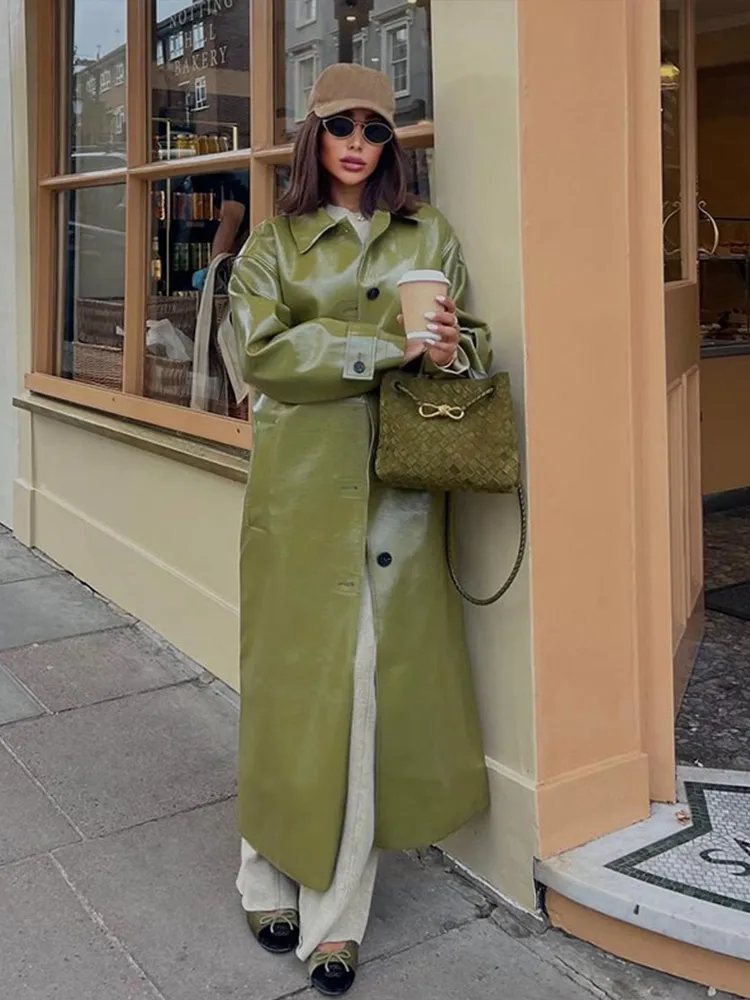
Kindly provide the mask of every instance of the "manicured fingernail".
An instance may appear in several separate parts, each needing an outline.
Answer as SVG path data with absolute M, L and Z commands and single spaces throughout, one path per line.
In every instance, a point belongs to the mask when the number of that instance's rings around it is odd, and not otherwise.
M 436 296 L 436 301 L 441 304 L 443 304 L 447 301 L 445 296 L 438 296 L 437 298 Z
M 433 321 L 436 317 L 436 313 L 431 311 L 424 314 L 424 318 L 428 320 L 429 321 Z
M 430 332 L 438 332 L 439 329 L 437 325 L 433 323 L 428 323 L 427 328 Z

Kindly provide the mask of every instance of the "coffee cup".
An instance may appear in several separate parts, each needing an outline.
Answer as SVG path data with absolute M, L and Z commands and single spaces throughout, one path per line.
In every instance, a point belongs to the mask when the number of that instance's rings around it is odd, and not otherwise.
M 398 282 L 405 331 L 408 340 L 423 340 L 435 343 L 439 341 L 441 337 L 427 329 L 426 313 L 436 311 L 439 307 L 436 301 L 438 296 L 447 296 L 451 283 L 441 270 L 411 270 L 404 274 Z

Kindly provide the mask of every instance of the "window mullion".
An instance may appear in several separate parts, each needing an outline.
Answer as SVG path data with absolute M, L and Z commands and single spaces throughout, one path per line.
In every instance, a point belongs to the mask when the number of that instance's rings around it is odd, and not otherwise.
M 126 248 L 125 271 L 125 335 L 123 365 L 123 388 L 125 392 L 137 395 L 142 394 L 145 342 L 146 300 L 148 275 L 146 267 L 150 216 L 149 212 L 148 183 L 129 175 L 126 186 Z M 127 69 L 126 98 L 127 158 L 128 168 L 143 165 L 149 160 L 150 42 L 150 17 L 152 4 L 143 0 L 128 0 L 127 20 Z
M 275 140 L 274 96 L 274 0 L 255 0 L 250 6 L 251 33 L 251 144 L 253 151 L 272 148 Z M 253 158 L 251 163 L 250 186 L 250 209 L 252 227 L 275 213 L 274 166 Z
M 58 120 L 56 104 L 56 83 L 60 62 L 58 55 L 60 20 L 56 15 L 55 0 L 39 0 L 35 23 L 35 44 L 32 58 L 36 58 L 35 156 L 37 181 L 49 178 L 57 172 L 59 135 L 55 124 Z M 36 215 L 34 257 L 35 271 L 33 367 L 36 372 L 53 373 L 56 369 L 55 291 L 56 249 L 56 211 L 57 197 L 52 190 L 38 190 L 34 207 Z

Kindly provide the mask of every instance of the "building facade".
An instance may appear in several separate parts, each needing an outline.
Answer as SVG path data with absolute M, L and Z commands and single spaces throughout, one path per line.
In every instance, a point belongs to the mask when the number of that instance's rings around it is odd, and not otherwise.
M 179 354 L 195 337 L 196 307 L 185 278 L 198 267 L 230 172 L 247 191 L 246 212 L 252 225 L 271 215 L 288 173 L 292 138 L 317 71 L 342 58 L 384 69 L 397 88 L 399 131 L 418 171 L 417 190 L 447 213 L 462 240 L 471 276 L 473 308 L 492 325 L 497 365 L 510 372 L 521 426 L 530 510 L 530 554 L 512 591 L 493 609 L 466 609 L 479 694 L 493 809 L 445 846 L 463 865 L 517 905 L 535 912 L 546 884 L 546 908 L 557 924 L 620 954 L 750 997 L 747 958 L 735 935 L 691 939 L 683 924 L 650 920 L 658 906 L 614 905 L 620 895 L 559 877 L 558 859 L 667 810 L 676 824 L 675 697 L 700 635 L 702 601 L 700 443 L 701 358 L 698 347 L 696 218 L 688 209 L 695 189 L 695 54 L 699 12 L 693 0 L 503 0 L 209 0 L 188 4 L 181 0 L 4 0 L 11 41 L 9 53 L 13 161 L 0 167 L 13 197 L 15 226 L 12 310 L 0 331 L 0 351 L 16 356 L 17 471 L 13 473 L 12 529 L 229 683 L 237 685 L 237 555 L 251 430 L 219 378 L 208 402 L 199 405 L 189 391 L 194 359 Z M 518 526 L 512 497 L 465 497 L 460 502 L 463 573 L 473 590 L 492 590 L 514 558 Z M 676 15 L 678 60 L 664 44 Z

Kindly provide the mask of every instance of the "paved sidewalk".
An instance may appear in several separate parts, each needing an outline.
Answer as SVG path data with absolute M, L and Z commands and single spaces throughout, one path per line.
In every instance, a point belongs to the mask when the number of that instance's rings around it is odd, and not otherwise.
M 238 859 L 238 839 L 234 831 L 236 698 L 154 635 L 51 564 L 24 549 L 0 527 L 0 995 L 5 1000 L 272 1000 L 308 993 L 302 968 L 293 957 L 269 957 L 254 944 L 243 920 L 233 882 Z M 352 997 L 374 1000 L 632 1000 L 698 1000 L 707 990 L 631 967 L 553 931 L 542 932 L 492 903 L 444 867 L 436 851 L 422 860 L 401 854 L 383 862 L 359 980 Z

